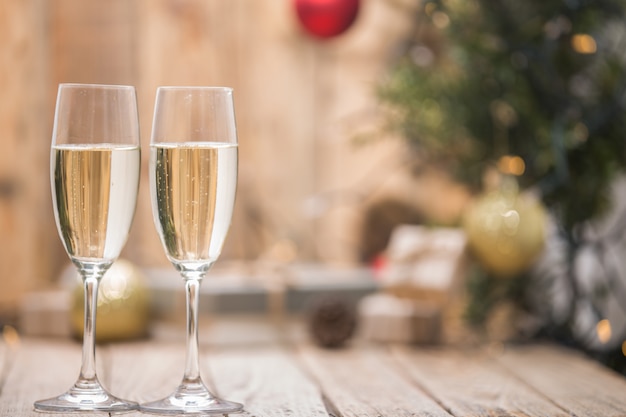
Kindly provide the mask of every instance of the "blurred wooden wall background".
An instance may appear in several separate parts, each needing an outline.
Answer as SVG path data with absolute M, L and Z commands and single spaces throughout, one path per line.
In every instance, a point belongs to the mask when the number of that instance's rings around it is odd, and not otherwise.
M 12 304 L 22 292 L 50 285 L 68 262 L 54 227 L 49 181 L 49 147 L 57 84 L 65 82 L 130 84 L 137 86 L 144 162 L 138 208 L 131 235 L 123 256 L 145 267 L 168 266 L 152 223 L 147 176 L 147 153 L 156 86 L 163 85 L 225 85 L 234 87 L 240 144 L 240 177 L 236 212 L 223 259 L 257 259 L 286 244 L 299 260 L 331 262 L 357 261 L 359 218 L 365 200 L 385 188 L 393 188 L 393 180 L 383 181 L 383 177 L 398 168 L 399 143 L 392 140 L 373 140 L 360 146 L 355 139 L 364 133 L 371 134 L 379 127 L 379 113 L 374 91 L 378 80 L 384 75 L 392 53 L 409 28 L 415 0 L 364 0 L 356 24 L 341 37 L 321 42 L 304 33 L 295 16 L 292 0 L 53 0 L 1 0 L 0 13 L 0 306 Z

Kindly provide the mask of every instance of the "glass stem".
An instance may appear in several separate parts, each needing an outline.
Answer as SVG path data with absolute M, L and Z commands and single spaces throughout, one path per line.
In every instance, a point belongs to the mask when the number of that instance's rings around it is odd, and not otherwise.
M 199 293 L 201 277 L 193 277 L 185 276 L 185 287 L 187 302 L 187 329 L 186 342 L 187 346 L 185 372 L 184 371 L 183 385 L 188 385 L 202 384 L 201 380 L 199 362 L 198 320 Z
M 99 282 L 102 275 L 104 275 L 100 273 L 83 274 L 84 298 L 84 324 L 83 339 L 82 362 L 79 380 L 76 387 L 88 389 L 92 388 L 96 385 L 99 385 L 96 374 L 95 351 L 96 306 L 97 308 L 97 303 Z

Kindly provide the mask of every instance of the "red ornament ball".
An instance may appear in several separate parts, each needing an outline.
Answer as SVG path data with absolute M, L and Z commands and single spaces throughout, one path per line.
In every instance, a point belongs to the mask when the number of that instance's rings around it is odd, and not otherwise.
M 357 16 L 359 8 L 360 0 L 295 0 L 295 7 L 298 18 L 307 32 L 316 37 L 321 38 L 329 38 L 337 36 L 346 31 L 353 23 Z

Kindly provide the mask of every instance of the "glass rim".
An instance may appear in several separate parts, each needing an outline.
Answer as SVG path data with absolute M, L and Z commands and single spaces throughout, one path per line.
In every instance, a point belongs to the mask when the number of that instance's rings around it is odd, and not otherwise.
M 156 91 L 163 90 L 171 90 L 169 91 L 178 90 L 191 90 L 212 91 L 216 91 L 233 92 L 233 88 L 226 86 L 159 86 Z
M 125 90 L 130 89 L 135 90 L 135 87 L 131 85 L 106 84 L 92 83 L 59 83 L 59 88 L 65 87 L 80 88 L 89 88 L 112 89 L 116 89 Z

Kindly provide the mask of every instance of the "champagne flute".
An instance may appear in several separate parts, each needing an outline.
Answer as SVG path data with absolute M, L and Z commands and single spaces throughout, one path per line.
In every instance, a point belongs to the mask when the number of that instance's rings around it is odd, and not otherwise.
M 158 87 L 156 99 L 150 150 L 150 185 L 154 221 L 167 256 L 184 280 L 187 304 L 186 360 L 182 382 L 174 392 L 166 398 L 140 405 L 140 411 L 164 414 L 230 413 L 243 410 L 241 404 L 220 399 L 210 392 L 201 379 L 198 352 L 198 311 L 200 282 L 219 256 L 230 225 L 236 192 L 238 157 L 238 149 L 232 89 L 224 87 Z
M 37 411 L 94 411 L 113 412 L 137 409 L 139 404 L 114 397 L 101 385 L 96 375 L 95 352 L 96 307 L 99 282 L 105 273 L 118 257 L 126 241 L 134 215 L 139 182 L 140 158 L 139 132 L 136 93 L 134 87 L 90 84 L 60 84 L 58 90 L 51 149 L 51 176 L 52 196 L 57 228 L 66 251 L 82 277 L 85 299 L 82 363 L 78 379 L 68 391 L 56 397 L 34 402 Z

